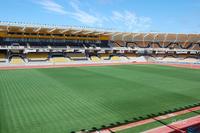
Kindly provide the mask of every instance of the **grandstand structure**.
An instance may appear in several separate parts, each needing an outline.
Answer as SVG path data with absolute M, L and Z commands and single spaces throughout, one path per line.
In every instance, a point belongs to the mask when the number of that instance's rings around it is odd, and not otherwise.
M 105 29 L 101 29 L 82 27 L 47 25 L 34 24 L 5 22 L 0 22 L 0 64 L 11 65 L 43 64 L 56 64 L 63 63 L 61 64 L 78 63 L 111 63 L 120 62 L 155 62 L 178 63 L 200 63 L 200 34 L 190 34 L 158 33 L 142 33 L 120 32 Z

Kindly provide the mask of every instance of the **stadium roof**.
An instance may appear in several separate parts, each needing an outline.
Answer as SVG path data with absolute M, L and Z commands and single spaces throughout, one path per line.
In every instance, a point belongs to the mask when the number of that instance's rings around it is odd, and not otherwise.
M 102 35 L 109 36 L 111 40 L 130 41 L 150 41 L 175 42 L 173 43 L 180 42 L 191 42 L 200 43 L 200 34 L 192 34 L 176 33 L 178 34 L 172 33 L 155 33 L 151 32 L 147 33 L 139 33 L 125 32 L 121 32 L 115 31 L 112 29 L 103 29 L 97 28 L 83 27 L 71 26 L 57 25 L 37 24 L 24 23 L 10 22 L 6 22 L 0 21 L 0 31 L 15 32 L 26 32 L 37 33 L 56 34 L 72 34 L 95 35 Z

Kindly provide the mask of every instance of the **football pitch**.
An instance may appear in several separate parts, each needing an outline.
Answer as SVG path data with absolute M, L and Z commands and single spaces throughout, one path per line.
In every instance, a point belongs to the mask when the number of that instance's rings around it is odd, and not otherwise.
M 33 69 L 9 70 L 0 70 L 0 133 L 67 133 L 84 129 L 100 128 L 104 125 L 107 126 L 112 123 L 123 122 L 126 120 L 132 120 L 135 118 L 145 117 L 150 114 L 156 114 L 170 110 L 171 110 L 200 102 L 200 70 L 187 69 L 155 65 L 118 65 L 114 66 L 83 67 L 63 68 Z

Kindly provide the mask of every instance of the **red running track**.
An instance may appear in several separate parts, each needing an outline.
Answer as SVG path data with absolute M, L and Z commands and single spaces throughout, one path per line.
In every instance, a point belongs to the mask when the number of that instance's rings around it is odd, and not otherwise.
M 133 62 L 129 62 L 131 63 L 104 63 L 88 64 L 70 64 L 54 65 L 38 65 L 22 66 L 0 66 L 0 70 L 4 70 L 17 69 L 25 69 L 40 68 L 55 68 L 70 67 L 75 67 L 90 66 L 105 66 L 118 65 L 133 64 L 154 64 L 166 66 L 178 67 L 185 68 L 196 69 L 200 69 L 200 64 L 196 65 L 198 64 L 172 64 L 156 63 L 138 62 L 140 63 Z

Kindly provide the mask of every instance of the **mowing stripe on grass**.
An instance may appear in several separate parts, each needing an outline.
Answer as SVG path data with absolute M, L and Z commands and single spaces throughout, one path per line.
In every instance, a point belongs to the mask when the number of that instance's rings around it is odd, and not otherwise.
M 200 98 L 199 92 L 200 80 L 200 70 L 185 69 L 154 65 L 122 65 L 118 66 L 85 67 L 69 68 L 36 69 L 16 70 L 0 70 L 0 103 L 1 107 L 0 112 L 0 131 L 3 133 L 45 133 L 59 133 L 75 131 L 83 129 L 91 129 L 93 126 L 99 128 L 103 125 L 107 126 L 112 123 L 123 122 L 126 120 L 133 120 L 133 118 L 144 117 L 149 114 L 155 114 L 187 105 L 198 103 Z

